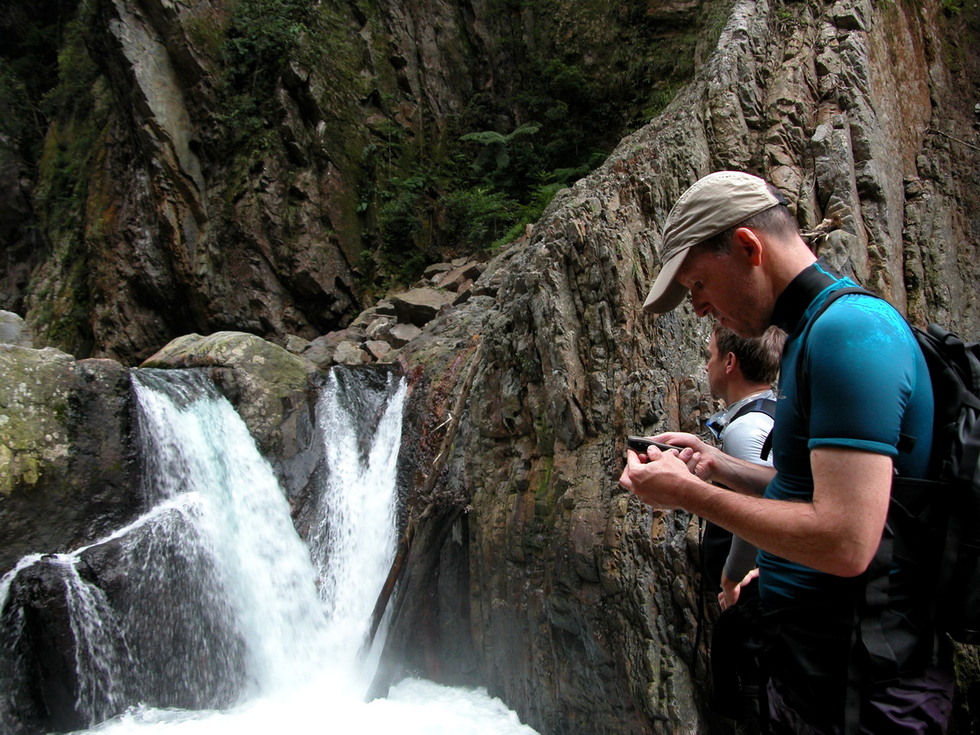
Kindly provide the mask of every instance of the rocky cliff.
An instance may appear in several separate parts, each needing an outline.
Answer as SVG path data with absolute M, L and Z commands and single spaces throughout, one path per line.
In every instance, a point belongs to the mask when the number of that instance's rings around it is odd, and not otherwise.
M 429 598 L 427 606 L 408 606 L 393 643 L 418 669 L 434 675 L 426 660 L 451 660 L 460 652 L 457 639 L 431 611 L 467 593 L 477 677 L 545 733 L 698 731 L 696 660 L 691 520 L 679 513 L 650 514 L 617 487 L 625 434 L 697 428 L 706 407 L 700 363 L 706 332 L 687 309 L 651 320 L 639 312 L 660 243 L 660 227 L 672 202 L 696 177 L 718 167 L 759 171 L 786 192 L 818 253 L 906 309 L 914 320 L 941 320 L 969 335 L 977 335 L 978 220 L 969 203 L 977 198 L 976 16 L 947 15 L 940 4 L 842 2 L 793 4 L 736 2 L 713 56 L 664 114 L 621 143 L 602 168 L 561 195 L 531 232 L 528 240 L 495 261 L 476 285 L 495 286 L 495 298 L 474 299 L 436 321 L 398 356 L 409 371 L 420 370 L 433 382 L 421 432 L 441 458 L 426 479 L 435 513 L 419 526 L 444 527 L 423 553 L 445 560 L 448 578 L 419 561 L 426 574 L 408 575 L 407 599 Z M 429 630 L 423 652 L 412 646 L 408 631 Z
M 915 321 L 938 320 L 971 337 L 980 333 L 977 297 L 980 182 L 977 177 L 978 17 L 975 3 L 838 1 L 805 3 L 734 2 L 719 36 L 712 32 L 697 74 L 662 114 L 621 142 L 600 169 L 559 194 L 527 234 L 487 263 L 476 282 L 450 298 L 411 340 L 377 356 L 403 370 L 411 382 L 410 449 L 405 455 L 409 512 L 396 613 L 376 691 L 409 672 L 452 683 L 479 683 L 503 699 L 541 733 L 710 732 L 699 698 L 704 668 L 696 637 L 696 549 L 693 521 L 681 513 L 652 513 L 617 487 L 626 434 L 677 428 L 696 430 L 709 407 L 701 370 L 707 328 L 686 307 L 657 319 L 641 315 L 640 305 L 655 268 L 661 223 L 677 195 L 699 176 L 715 168 L 740 168 L 765 174 L 785 192 L 817 252 L 904 308 Z M 274 272 L 283 264 L 249 245 L 281 212 L 240 218 L 243 247 L 218 267 L 228 290 L 213 302 L 184 291 L 147 288 L 135 302 L 152 312 L 165 302 L 179 309 L 244 308 L 257 281 L 235 265 L 238 257 Z M 99 323 L 117 318 L 118 355 L 134 355 L 175 326 L 106 308 Z M 215 364 L 249 374 L 250 353 L 191 340 L 172 364 Z M 132 269 L 113 294 L 157 272 L 184 283 L 169 257 L 106 258 L 113 268 Z M 193 197 L 193 176 L 175 177 L 152 166 L 154 218 L 181 197 Z M 301 428 L 305 368 L 291 366 L 277 389 L 294 396 L 284 407 Z M 390 331 L 400 317 L 386 309 L 368 311 L 346 341 Z M 265 300 L 261 333 L 316 335 L 287 325 L 290 310 Z M 286 168 L 258 168 L 248 176 L 253 198 L 292 179 Z M 72 380 L 89 364 L 49 355 L 43 359 Z M 177 162 L 197 147 L 160 133 Z M 197 225 L 175 216 L 159 231 L 192 233 Z M 48 430 L 16 450 L 19 458 L 50 441 Z M 284 445 L 274 426 L 266 424 L 267 452 Z M 127 192 L 107 189 L 103 203 L 132 202 Z M 112 4 L 107 24 L 122 29 L 120 4 Z M 961 726 L 980 710 L 974 691 Z M 323 364 L 343 353 L 335 342 Z M 224 318 L 201 322 L 214 332 Z M 130 236 L 145 237 L 130 219 Z
M 290 334 L 309 339 L 345 325 L 370 302 L 380 280 L 414 276 L 442 254 L 483 249 L 527 218 L 536 205 L 599 152 L 606 152 L 636 119 L 669 99 L 669 91 L 693 69 L 693 27 L 703 14 L 700 3 L 514 3 L 495 0 L 423 3 L 382 0 L 316 4 L 298 0 L 183 3 L 166 0 L 102 0 L 92 3 L 10 3 L 0 16 L 0 28 L 11 42 L 2 55 L 0 146 L 0 252 L 0 306 L 27 317 L 41 345 L 136 364 L 175 336 L 234 328 L 282 342 Z

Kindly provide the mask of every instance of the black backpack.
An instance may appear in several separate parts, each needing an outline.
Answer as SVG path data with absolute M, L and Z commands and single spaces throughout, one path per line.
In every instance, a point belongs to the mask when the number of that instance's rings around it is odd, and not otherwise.
M 935 414 L 930 476 L 926 481 L 898 478 L 894 481 L 886 535 L 869 571 L 866 596 L 867 610 L 887 605 L 887 576 L 874 574 L 874 569 L 889 570 L 893 545 L 903 541 L 895 535 L 914 533 L 938 533 L 941 537 L 941 555 L 936 558 L 935 616 L 939 629 L 961 643 L 980 644 L 980 342 L 965 342 L 953 333 L 935 324 L 923 329 L 909 324 L 927 362 L 934 394 Z M 811 323 L 836 299 L 846 294 L 860 293 L 881 298 L 866 289 L 850 287 L 833 291 L 821 306 Z M 922 519 L 923 528 L 916 527 L 916 519 Z

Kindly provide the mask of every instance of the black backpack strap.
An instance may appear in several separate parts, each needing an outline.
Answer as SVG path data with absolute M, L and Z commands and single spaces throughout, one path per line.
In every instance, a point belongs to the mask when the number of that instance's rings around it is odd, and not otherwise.
M 771 418 L 775 418 L 776 400 L 769 398 L 758 398 L 744 405 L 729 419 L 728 424 L 732 423 L 739 418 L 751 412 L 759 412 L 764 413 Z M 773 430 L 770 430 L 763 444 L 760 454 L 760 459 L 767 461 L 771 452 L 773 436 Z
M 759 412 L 764 413 L 774 419 L 776 405 L 776 401 L 771 398 L 759 398 L 749 402 L 743 406 L 727 421 L 729 425 L 746 414 L 754 412 Z
M 760 455 L 760 459 L 767 461 L 772 451 L 774 427 L 768 434 L 761 448 Z
M 801 338 L 802 345 L 796 367 L 796 378 L 797 394 L 800 398 L 800 405 L 805 417 L 809 419 L 810 407 L 809 395 L 804 367 L 806 346 L 806 341 L 809 337 L 809 333 L 814 324 L 833 302 L 843 296 L 856 293 L 868 295 L 878 298 L 882 298 L 872 292 L 861 287 L 844 287 L 830 293 L 809 321 Z

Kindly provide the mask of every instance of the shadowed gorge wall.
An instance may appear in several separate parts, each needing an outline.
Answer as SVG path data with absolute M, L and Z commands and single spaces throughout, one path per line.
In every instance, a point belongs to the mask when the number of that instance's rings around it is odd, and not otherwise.
M 693 71 L 697 26 L 721 21 L 720 3 L 515 3 L 493 0 L 465 3 L 362 2 L 313 4 L 303 0 L 254 0 L 188 4 L 157 0 L 103 0 L 53 5 L 36 16 L 30 3 L 10 3 L 0 22 L 11 44 L 4 52 L 0 101 L 11 114 L 2 121 L 5 219 L 0 305 L 26 316 L 40 342 L 83 356 L 107 356 L 134 364 L 180 334 L 236 328 L 283 342 L 287 333 L 310 339 L 349 322 L 390 279 L 415 279 L 432 260 L 485 248 L 536 218 L 555 190 L 594 167 L 622 134 L 648 118 Z

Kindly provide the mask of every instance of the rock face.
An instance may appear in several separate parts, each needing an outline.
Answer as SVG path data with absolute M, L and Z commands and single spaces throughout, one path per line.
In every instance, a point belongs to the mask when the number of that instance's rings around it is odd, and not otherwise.
M 978 333 L 977 129 L 974 110 L 979 78 L 973 10 L 947 14 L 949 3 L 872 3 L 860 0 L 783 4 L 732 2 L 719 38 L 705 38 L 703 67 L 664 113 L 623 141 L 598 171 L 559 195 L 528 235 L 487 263 L 470 288 L 468 273 L 432 272 L 427 287 L 456 283 L 468 296 L 441 306 L 418 333 L 408 329 L 389 300 L 334 334 L 274 298 L 245 262 L 271 273 L 297 253 L 273 247 L 276 213 L 240 219 L 245 252 L 218 256 L 212 234 L 192 238 L 197 221 L 167 209 L 176 198 L 211 200 L 195 188 L 194 145 L 179 135 L 180 109 L 167 136 L 152 128 L 141 133 L 171 156 L 170 169 L 138 179 L 164 201 L 147 219 L 180 242 L 187 259 L 176 261 L 137 225 L 147 199 L 119 198 L 125 228 L 108 230 L 140 242 L 139 258 L 106 258 L 141 299 L 97 303 L 114 351 L 134 355 L 175 327 L 145 317 L 172 302 L 175 323 L 239 324 L 247 311 L 261 334 L 272 332 L 305 360 L 240 333 L 181 339 L 148 364 L 217 366 L 264 449 L 289 454 L 309 410 L 301 400 L 315 363 L 380 361 L 400 366 L 412 389 L 402 472 L 407 506 L 405 562 L 376 693 L 405 673 L 487 687 L 543 734 L 710 732 L 703 710 L 703 650 L 696 650 L 696 546 L 694 522 L 683 513 L 649 511 L 617 486 L 626 435 L 672 429 L 698 431 L 710 407 L 701 366 L 708 328 L 687 307 L 654 319 L 639 310 L 655 269 L 663 220 L 677 196 L 700 175 L 717 168 L 751 169 L 772 179 L 788 197 L 816 251 L 907 311 L 915 321 L 937 320 L 974 339 Z M 108 405 L 115 406 L 126 379 L 117 363 L 75 361 L 62 353 L 0 346 L 5 375 L 1 434 L 15 486 L 0 508 L 9 566 L 21 549 L 67 548 L 100 525 L 61 499 L 81 482 L 70 467 L 93 454 L 70 452 L 68 438 L 88 430 L 69 422 L 93 374 Z M 258 199 L 301 178 L 263 161 L 243 196 Z M 156 43 L 127 34 L 133 9 L 121 2 L 103 6 L 121 45 Z M 206 280 L 199 258 L 226 268 L 206 298 L 187 286 L 186 274 Z M 57 532 L 7 520 L 12 507 L 23 508 L 23 518 L 72 516 Z M 960 732 L 970 732 L 980 707 L 967 679 L 962 688 Z M 97 504 L 106 486 L 85 480 L 76 498 Z M 125 411 L 94 426 L 127 437 Z M 270 395 L 255 394 L 251 378 L 261 374 L 275 386 Z M 145 14 L 162 28 L 179 9 Z M 133 478 L 124 467 L 112 486 L 127 489 Z M 298 274 L 314 302 L 325 291 Z M 310 186 L 327 186 L 327 163 Z M 181 56 L 174 75 L 197 63 Z M 197 103 L 189 94 L 183 103 L 190 116 Z M 115 188 L 100 202 L 116 202 Z
M 336 5 L 272 0 L 186 4 L 161 0 L 99 0 L 44 8 L 72 32 L 57 31 L 64 68 L 47 70 L 60 79 L 61 106 L 54 110 L 35 175 L 20 149 L 30 147 L 23 139 L 0 138 L 0 306 L 25 315 L 42 342 L 80 356 L 101 356 L 135 365 L 167 341 L 189 332 L 248 331 L 280 343 L 288 333 L 308 340 L 344 326 L 365 306 L 363 281 L 379 268 L 387 274 L 420 252 L 400 253 L 391 233 L 379 237 L 382 209 L 403 190 L 425 202 L 445 187 L 446 146 L 477 125 L 518 126 L 516 103 L 523 82 L 546 78 L 534 71 L 552 63 L 554 95 L 571 100 L 537 112 L 551 125 L 581 101 L 568 91 L 614 78 L 631 92 L 608 86 L 602 100 L 612 135 L 624 125 L 624 115 L 664 93 L 641 81 L 689 63 L 649 41 L 683 38 L 682 28 L 698 20 L 691 3 L 661 8 L 647 16 L 643 8 L 553 0 L 541 5 L 438 1 L 433 4 L 380 0 Z M 0 27 L 22 49 L 34 50 L 30 19 L 37 4 L 15 0 Z M 418 187 L 398 189 L 431 162 L 433 172 Z
M 661 117 L 623 141 L 601 169 L 558 197 L 524 243 L 495 259 L 475 285 L 495 298 L 476 298 L 435 320 L 397 356 L 428 396 L 415 433 L 427 457 L 415 488 L 427 516 L 419 520 L 400 613 L 388 649 L 390 665 L 378 685 L 408 669 L 437 678 L 480 681 L 544 733 L 697 732 L 709 727 L 698 706 L 704 668 L 695 665 L 695 559 L 692 522 L 683 513 L 650 513 L 617 487 L 626 435 L 670 429 L 698 430 L 708 408 L 701 365 L 707 329 L 686 306 L 669 315 L 649 319 L 639 310 L 655 268 L 661 225 L 675 198 L 700 175 L 721 167 L 757 171 L 774 181 L 786 194 L 818 253 L 908 311 L 914 321 L 936 320 L 974 337 L 978 334 L 976 219 L 962 204 L 977 199 L 976 132 L 970 100 L 956 89 L 977 89 L 977 60 L 970 55 L 956 71 L 943 63 L 943 54 L 965 54 L 970 36 L 953 33 L 938 5 L 881 7 L 861 2 L 772 6 L 766 3 L 736 2 L 710 61 Z M 959 715 L 964 733 L 980 708 L 973 691 Z M 460 642 L 456 617 L 469 616 L 472 646 Z
M 110 360 L 78 360 L 52 349 L 37 350 L 0 344 L 0 535 L 4 540 L 0 555 L 0 569 L 7 570 L 23 555 L 41 551 L 68 551 L 92 540 L 134 518 L 140 507 L 132 438 L 130 386 L 127 369 Z
M 33 347 L 33 343 L 30 331 L 23 319 L 15 313 L 7 311 L 0 310 L 0 344 L 14 345 L 24 347 Z

